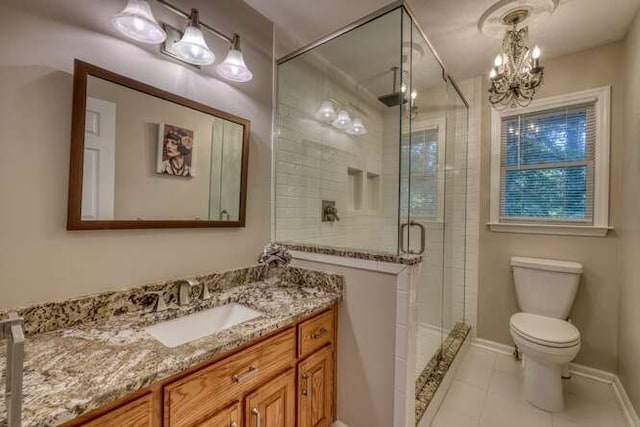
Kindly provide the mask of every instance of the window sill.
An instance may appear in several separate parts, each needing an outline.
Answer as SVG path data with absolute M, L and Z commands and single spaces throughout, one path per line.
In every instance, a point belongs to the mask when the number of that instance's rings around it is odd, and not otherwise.
M 596 237 L 605 237 L 609 230 L 613 229 L 612 227 L 594 226 L 568 225 L 533 224 L 498 223 L 488 223 L 490 230 L 494 232 L 529 234 L 562 235 Z

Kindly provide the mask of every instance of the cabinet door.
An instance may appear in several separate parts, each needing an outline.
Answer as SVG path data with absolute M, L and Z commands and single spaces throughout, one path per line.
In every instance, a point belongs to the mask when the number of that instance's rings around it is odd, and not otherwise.
M 293 368 L 288 370 L 265 384 L 245 397 L 245 420 L 247 427 L 295 427 L 295 373 Z
M 333 416 L 333 402 L 334 396 L 333 377 L 333 352 L 331 346 L 327 346 L 313 354 L 298 364 L 298 427 L 327 427 L 331 425 Z
M 86 427 L 149 427 L 153 426 L 152 402 L 152 395 L 148 394 L 124 405 L 86 423 L 80 424 Z
M 196 425 L 198 427 L 241 427 L 241 423 L 240 421 L 241 415 L 240 402 L 236 402 L 230 406 L 218 412 L 214 415 L 203 422 Z

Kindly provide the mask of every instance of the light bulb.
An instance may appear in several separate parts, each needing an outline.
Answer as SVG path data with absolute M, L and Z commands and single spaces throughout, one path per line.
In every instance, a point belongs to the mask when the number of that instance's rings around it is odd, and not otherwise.
M 352 124 L 352 121 L 347 111 L 345 110 L 340 110 L 336 119 L 332 122 L 332 126 L 333 126 L 338 129 L 344 130 L 350 128 Z
M 537 46 L 535 46 L 532 52 L 532 57 L 533 59 L 537 59 L 540 58 L 541 54 L 541 51 L 539 47 Z
M 400 88 L 402 93 L 405 93 L 407 89 L 406 85 L 404 83 L 400 86 L 402 87 Z
M 222 77 L 229 80 L 237 82 L 245 82 L 250 81 L 253 77 L 252 73 L 245 64 L 242 52 L 240 46 L 240 42 L 239 35 L 235 34 L 231 45 L 227 55 L 223 62 L 216 67 L 216 72 Z
M 209 65 L 215 61 L 215 55 L 208 47 L 204 39 L 203 34 L 199 27 L 198 11 L 195 9 L 191 10 L 190 22 L 186 29 L 181 40 L 174 44 L 172 48 L 181 60 L 194 65 Z
M 159 44 L 165 41 L 166 34 L 153 15 L 148 3 L 144 0 L 129 0 L 126 6 L 122 11 L 111 18 L 112 25 L 121 33 L 130 38 L 139 42 L 151 44 Z
M 367 133 L 367 130 L 364 125 L 361 119 L 359 118 L 355 118 L 350 128 L 347 129 L 347 133 L 353 135 L 363 135 Z
M 493 79 L 497 77 L 497 72 L 495 68 L 492 68 L 489 75 L 490 78 Z
M 324 101 L 319 108 L 316 113 L 316 119 L 326 122 L 330 122 L 335 119 L 337 115 L 335 110 L 331 101 Z
M 499 66 L 503 65 L 503 57 L 500 53 L 500 55 L 497 55 L 494 61 L 494 66 L 496 67 L 501 67 Z
M 413 91 L 412 91 L 410 96 L 412 101 L 416 99 L 418 94 L 417 93 L 415 90 Z

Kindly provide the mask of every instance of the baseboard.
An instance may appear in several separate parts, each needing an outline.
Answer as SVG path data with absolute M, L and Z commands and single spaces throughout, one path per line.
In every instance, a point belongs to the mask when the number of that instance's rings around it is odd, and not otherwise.
M 620 379 L 617 375 L 614 375 L 613 384 L 614 391 L 620 402 L 624 413 L 625 417 L 630 425 L 634 427 L 640 427 L 640 418 L 633 405 Z
M 616 374 L 598 369 L 570 362 L 569 369 L 573 374 L 606 383 L 611 384 L 621 407 L 628 424 L 633 427 L 640 427 L 640 419 L 627 394 L 622 383 Z M 480 338 L 474 337 L 471 342 L 472 346 L 488 350 L 507 355 L 512 355 L 516 347 Z
M 482 348 L 496 352 L 502 354 L 509 355 L 513 355 L 515 347 L 500 343 L 480 338 L 477 337 L 473 337 L 471 343 L 473 346 Z

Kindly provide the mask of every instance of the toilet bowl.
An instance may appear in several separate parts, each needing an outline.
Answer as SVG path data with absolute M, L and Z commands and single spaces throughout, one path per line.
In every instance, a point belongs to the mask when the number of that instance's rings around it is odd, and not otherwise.
M 515 344 L 521 351 L 524 357 L 524 393 L 527 401 L 538 408 L 552 412 L 561 412 L 564 408 L 564 402 L 562 380 L 562 370 L 577 354 L 581 347 L 580 332 L 576 327 L 566 320 L 576 295 L 582 269 L 582 265 L 573 262 L 531 258 L 513 257 L 511 261 L 519 306 L 522 312 L 514 314 L 510 320 L 510 332 Z
M 525 358 L 524 396 L 527 401 L 538 408 L 552 412 L 561 412 L 564 408 L 564 402 L 562 384 L 562 367 L 574 359 L 581 347 L 580 334 L 576 327 L 568 322 L 559 319 L 528 313 L 516 313 L 510 319 L 510 332 L 515 343 L 522 352 Z

